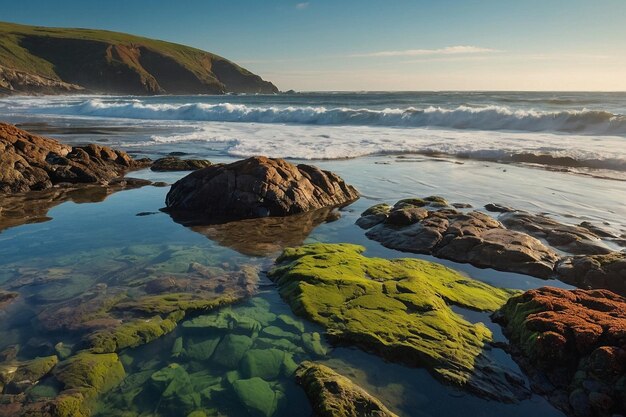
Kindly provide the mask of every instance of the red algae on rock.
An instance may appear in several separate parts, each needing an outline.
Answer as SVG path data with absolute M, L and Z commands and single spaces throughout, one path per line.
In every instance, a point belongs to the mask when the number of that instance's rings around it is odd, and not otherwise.
M 608 290 L 566 290 L 549 287 L 542 287 L 511 298 L 494 317 L 503 323 L 519 360 L 535 382 L 535 389 L 544 394 L 558 407 L 575 416 L 609 416 L 626 412 L 626 299 Z

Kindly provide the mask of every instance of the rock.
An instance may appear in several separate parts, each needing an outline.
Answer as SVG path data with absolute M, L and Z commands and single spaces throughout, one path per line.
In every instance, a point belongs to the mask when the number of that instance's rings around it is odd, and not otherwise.
M 265 380 L 275 380 L 284 370 L 287 375 L 289 370 L 284 368 L 284 364 L 293 361 L 290 354 L 277 349 L 251 349 L 247 351 L 242 360 L 240 366 L 242 375 L 246 378 L 259 377 Z
M 429 197 L 425 199 L 409 199 L 401 200 L 385 214 L 381 209 L 374 214 L 364 212 L 357 224 L 370 229 L 366 233 L 367 237 L 377 241 L 390 248 L 409 252 L 429 254 L 457 262 L 470 263 L 476 266 L 526 274 L 548 279 L 554 275 L 554 267 L 559 258 L 557 254 L 538 240 L 526 234 L 506 229 L 501 223 L 484 213 L 473 211 L 465 213 L 446 206 L 445 200 L 438 197 Z
M 302 341 L 305 348 L 311 353 L 318 356 L 325 356 L 328 350 L 327 347 L 322 344 L 321 336 L 317 331 L 312 333 L 304 333 L 302 336 Z
M 97 183 L 104 184 L 113 179 L 121 176 L 129 170 L 141 168 L 147 166 L 149 162 L 144 160 L 136 161 L 124 152 L 114 150 L 104 146 L 92 144 L 84 146 L 71 147 L 49 138 L 34 135 L 8 124 L 0 123 L 0 193 L 13 193 L 47 189 L 58 183 Z
M 197 361 L 206 361 L 210 359 L 221 340 L 220 336 L 216 336 L 212 337 L 207 337 L 197 340 L 189 339 L 186 344 L 186 354 L 189 359 Z
M 86 351 L 82 351 L 57 365 L 53 372 L 56 378 L 63 386 L 63 391 L 51 403 L 57 417 L 82 416 L 90 415 L 90 409 L 97 396 L 108 391 L 120 383 L 125 378 L 125 371 L 116 353 L 104 354 L 94 354 Z
M 509 229 L 523 232 L 540 239 L 545 239 L 548 243 L 554 247 L 569 253 L 576 254 L 606 254 L 612 251 L 600 240 L 600 236 L 597 235 L 588 228 L 572 225 L 563 224 L 546 216 L 533 214 L 521 211 L 511 211 L 498 216 L 498 220 Z
M 0 310 L 4 309 L 5 307 L 17 298 L 19 294 L 15 292 L 11 292 L 2 290 L 0 290 Z
M 496 288 L 468 278 L 440 265 L 416 259 L 392 259 L 369 258 L 362 255 L 363 247 L 347 244 L 312 244 L 296 248 L 286 249 L 268 275 L 277 285 L 280 293 L 295 313 L 324 326 L 330 339 L 342 344 L 352 344 L 390 360 L 413 366 L 423 366 L 442 381 L 461 386 L 480 395 L 505 401 L 515 401 L 528 395 L 519 377 L 510 371 L 499 368 L 483 354 L 483 350 L 492 338 L 491 332 L 482 323 L 472 324 L 453 311 L 449 305 L 456 305 L 474 310 L 488 311 L 497 309 L 515 292 Z M 307 349 L 323 354 L 314 342 L 320 337 L 312 337 Z
M 253 342 L 251 338 L 243 335 L 228 334 L 221 340 L 214 353 L 212 361 L 229 369 L 237 368 L 239 363 L 245 354 L 250 348 Z
M 258 377 L 237 380 L 232 383 L 233 389 L 239 399 L 245 406 L 251 415 L 257 417 L 271 417 L 277 410 L 279 396 L 277 394 L 266 381 Z
M 153 387 L 160 393 L 161 397 L 159 406 L 167 409 L 174 413 L 179 414 L 181 410 L 188 411 L 194 410 L 200 406 L 201 400 L 200 393 L 195 392 L 189 375 L 183 367 L 176 363 L 173 363 L 152 374 L 150 380 Z
M 501 322 L 514 348 L 514 356 L 531 375 L 538 371 L 546 374 L 556 389 L 569 391 L 569 401 L 563 410 L 577 416 L 606 416 L 626 413 L 626 392 L 623 387 L 626 379 L 626 299 L 607 290 L 567 290 L 549 287 L 542 287 L 511 298 L 494 317 Z M 564 406 L 562 402 L 555 406 Z
M 602 255 L 583 255 L 566 258 L 559 262 L 556 268 L 560 280 L 583 289 L 598 288 L 608 289 L 621 295 L 626 296 L 626 253 L 622 252 L 611 252 L 613 253 Z
M 197 159 L 181 159 L 175 156 L 170 156 L 158 159 L 153 162 L 150 169 L 153 171 L 161 172 L 166 171 L 193 171 L 204 168 L 212 165 L 210 161 Z
M 187 214 L 193 217 L 201 216 L 207 219 L 238 219 L 292 215 L 326 207 L 346 204 L 359 198 L 358 192 L 333 173 L 321 170 L 313 166 L 301 164 L 296 166 L 280 159 L 272 159 L 264 157 L 253 157 L 229 164 L 218 164 L 193 172 L 175 183 L 166 197 L 167 210 L 171 213 Z
M 56 355 L 45 357 L 40 357 L 27 361 L 19 363 L 14 372 L 11 373 L 9 382 L 3 378 L 4 385 L 9 385 L 5 387 L 5 393 L 10 393 L 17 394 L 34 385 L 51 371 L 58 364 L 58 359 Z
M 515 211 L 515 210 L 509 207 L 493 203 L 489 203 L 484 206 L 484 207 L 487 211 L 492 212 L 504 213 L 511 212 Z
M 349 379 L 337 373 L 327 366 L 306 361 L 299 366 L 296 372 L 296 381 L 305 390 L 316 416 L 323 417 L 398 417 L 379 401 Z

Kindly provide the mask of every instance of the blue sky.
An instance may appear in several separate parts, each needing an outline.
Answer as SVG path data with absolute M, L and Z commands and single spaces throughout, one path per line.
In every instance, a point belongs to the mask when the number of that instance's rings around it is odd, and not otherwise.
M 307 2 L 268 0 L 229 1 L 189 0 L 184 1 L 112 0 L 104 1 L 72 0 L 0 0 L 1 20 L 27 24 L 98 28 L 127 32 L 190 45 L 225 56 L 276 83 L 281 89 L 318 90 L 626 90 L 626 0 L 545 0 L 541 1 L 477 0 L 403 1 L 312 0 Z

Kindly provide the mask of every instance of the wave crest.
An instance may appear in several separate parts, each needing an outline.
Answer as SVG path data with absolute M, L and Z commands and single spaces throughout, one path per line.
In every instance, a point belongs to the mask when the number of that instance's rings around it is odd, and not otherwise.
M 402 127 L 433 127 L 482 130 L 506 130 L 539 132 L 544 131 L 607 135 L 626 135 L 626 117 L 605 111 L 593 110 L 548 111 L 528 110 L 513 110 L 503 106 L 486 106 L 480 107 L 460 106 L 450 109 L 440 107 L 414 108 L 388 108 L 381 110 L 342 108 L 329 108 L 318 106 L 258 107 L 229 103 L 211 104 L 199 103 L 177 104 L 149 104 L 137 100 L 110 102 L 100 99 L 90 99 L 78 104 L 48 107 L 40 111 L 47 113 L 82 116 L 126 118 L 156 120 L 180 120 L 201 121 L 296 124 L 315 125 L 348 125 Z

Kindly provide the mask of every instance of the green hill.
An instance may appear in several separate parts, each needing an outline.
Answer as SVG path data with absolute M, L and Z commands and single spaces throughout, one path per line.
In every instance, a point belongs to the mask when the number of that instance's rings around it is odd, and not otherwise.
M 191 47 L 122 33 L 100 30 L 39 27 L 0 22 L 0 94 L 48 94 L 78 92 L 122 94 L 218 94 L 230 92 L 241 93 L 274 93 L 279 91 L 274 85 L 223 57 Z

